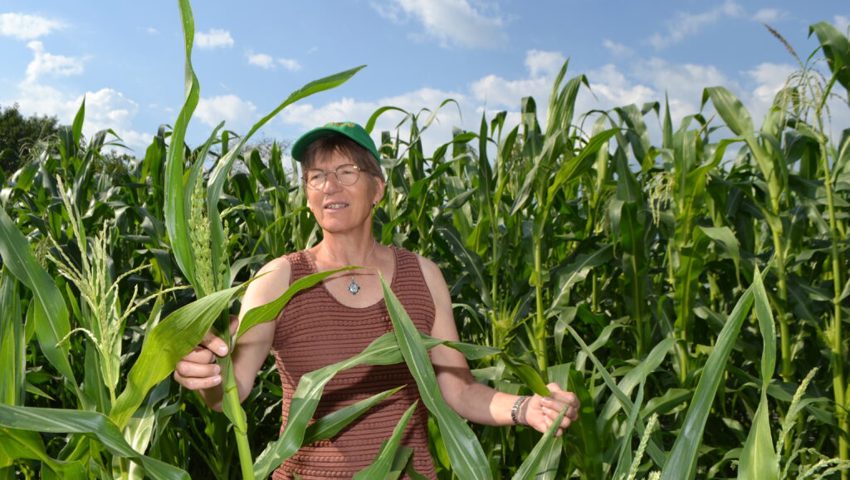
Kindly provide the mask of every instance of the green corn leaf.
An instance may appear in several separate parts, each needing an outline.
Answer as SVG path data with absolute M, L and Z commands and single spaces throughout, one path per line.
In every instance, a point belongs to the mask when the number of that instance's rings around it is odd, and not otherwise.
M 566 408 L 558 414 L 558 416 L 525 459 L 511 479 L 518 480 L 523 480 L 533 478 L 537 476 L 541 463 L 545 460 L 550 453 L 554 444 L 560 440 L 555 434 L 566 413 Z
M 348 359 L 321 368 L 303 375 L 294 393 L 288 421 L 279 439 L 268 446 L 255 460 L 254 467 L 255 478 L 266 478 L 275 469 L 298 450 L 304 443 L 321 439 L 325 433 L 314 432 L 315 437 L 309 435 L 308 424 L 317 407 L 324 387 L 330 379 L 340 371 L 360 365 L 387 365 L 400 363 L 404 361 L 394 334 L 390 331 L 375 340 L 360 353 Z M 420 333 L 420 338 L 425 347 L 429 349 L 439 345 L 445 345 L 470 355 L 468 358 L 479 358 L 493 354 L 493 348 L 480 348 L 474 345 L 438 340 Z M 335 423 L 351 422 L 371 406 L 365 403 L 352 406 L 350 411 L 338 412 L 340 418 L 331 420 Z M 363 401 L 377 403 L 380 399 L 369 399 Z M 345 425 L 339 425 L 333 428 L 341 429 Z
M 294 295 L 303 290 L 311 287 L 319 283 L 330 276 L 339 272 L 358 268 L 353 266 L 334 270 L 319 272 L 305 276 L 293 282 L 287 290 L 276 299 L 263 305 L 255 307 L 248 311 L 243 317 L 240 323 L 237 337 L 256 325 L 270 321 L 275 318 Z
M 551 393 L 540 373 L 533 366 L 522 363 L 518 363 L 512 360 L 510 355 L 503 353 L 500 357 L 506 366 L 528 387 L 535 393 L 544 397 L 549 397 Z
M 575 284 L 586 279 L 588 274 L 595 268 L 609 262 L 613 256 L 613 245 L 603 245 L 595 251 L 590 253 L 578 255 L 573 262 L 564 267 L 563 271 L 558 274 L 559 280 L 559 289 L 554 299 L 550 308 L 550 312 L 556 308 L 563 307 L 569 297 L 569 294 Z
M 618 400 L 623 408 L 631 411 L 633 404 L 627 394 L 622 391 L 617 385 L 605 367 L 598 358 L 589 348 L 585 342 L 571 326 L 567 325 L 567 330 L 590 360 L 596 368 L 614 397 Z M 655 462 L 660 465 L 666 463 L 667 457 L 657 444 L 651 438 L 648 445 L 648 452 Z M 638 434 L 643 435 L 645 427 L 639 418 L 637 422 Z M 601 423 L 601 419 L 597 419 L 597 424 Z M 669 350 L 670 346 L 667 346 L 665 351 Z M 583 401 L 583 409 L 585 404 Z
M 610 129 L 598 133 L 593 136 L 577 155 L 565 162 L 563 164 L 558 171 L 547 192 L 547 204 L 551 204 L 558 191 L 563 187 L 569 185 L 574 181 L 581 177 L 596 161 L 596 153 L 602 148 L 607 146 L 609 140 L 617 133 L 617 129 Z
M 831 71 L 836 80 L 850 93 L 850 40 L 831 24 L 827 22 L 819 22 L 809 27 L 809 37 L 813 32 L 817 36 L 822 48 L 828 64 Z
M 190 478 L 186 472 L 156 459 L 145 456 L 133 450 L 126 442 L 119 428 L 106 416 L 98 412 L 28 407 L 17 407 L 0 405 L 0 427 L 50 433 L 78 433 L 96 438 L 112 454 L 132 460 L 140 464 L 145 468 L 146 474 L 152 478 L 166 480 L 177 479 L 186 480 Z
M 590 479 L 602 480 L 603 476 L 602 467 L 603 467 L 602 438 L 596 427 L 596 408 L 592 397 L 586 386 L 581 372 L 571 367 L 569 371 L 569 381 L 566 389 L 575 393 L 580 401 L 581 405 L 578 420 L 570 426 L 570 431 L 578 440 L 578 451 L 582 453 L 577 460 L 581 466 L 581 471 Z
M 183 105 L 174 124 L 166 159 L 164 176 L 165 180 L 164 203 L 165 226 L 169 236 L 172 251 L 180 269 L 191 285 L 197 285 L 194 261 L 188 224 L 186 194 L 183 175 L 184 171 L 185 150 L 184 141 L 191 117 L 199 101 L 200 91 L 198 80 L 192 67 L 191 56 L 194 38 L 194 21 L 189 0 L 178 0 L 184 36 L 185 64 L 184 72 L 185 97 Z
M 387 398 L 401 390 L 404 386 L 400 386 L 395 388 L 379 393 L 329 414 L 317 420 L 308 426 L 305 435 L 304 443 L 309 444 L 319 440 L 324 440 L 333 437 L 354 420 L 358 418 L 364 413 Z
M 745 137 L 754 135 L 754 129 L 751 117 L 741 101 L 731 93 L 728 89 L 719 86 L 704 89 L 702 103 L 705 104 L 709 98 L 720 116 L 729 128 L 735 135 Z
M 80 106 L 74 118 L 72 126 L 72 136 L 74 141 L 77 145 L 81 142 L 82 136 L 82 131 L 85 115 L 85 96 L 83 96 Z
M 405 411 L 388 440 L 384 441 L 375 460 L 367 467 L 356 474 L 353 478 L 357 480 L 382 479 L 387 478 L 391 471 L 401 442 L 404 431 L 413 413 L 418 405 L 418 401 L 416 401 Z
M 139 356 L 128 374 L 127 386 L 117 399 L 110 413 L 110 418 L 121 428 L 125 427 L 130 418 L 141 405 L 150 389 L 172 373 L 177 362 L 199 344 L 214 322 L 228 306 L 232 298 L 243 290 L 247 284 L 215 292 L 180 308 L 172 313 L 147 333 Z
M 776 358 L 776 339 L 774 319 L 771 312 L 767 293 L 761 279 L 761 275 L 757 267 L 752 287 L 754 294 L 754 308 L 762 336 L 763 344 L 761 363 L 761 390 L 760 401 L 752 425 L 741 454 L 738 470 L 738 480 L 779 480 L 779 457 L 774 448 L 774 443 L 772 438 L 767 397 L 767 390 L 775 370 Z
M 17 281 L 2 268 L 0 268 L 0 323 L 0 365 L 4 365 L 0 372 L 0 403 L 15 405 L 23 405 L 25 387 L 26 359 L 26 345 L 21 302 Z
M 399 348 L 417 384 L 423 402 L 438 422 L 451 459 L 453 468 L 462 479 L 479 479 L 492 478 L 488 462 L 481 446 L 471 429 L 445 402 L 439 389 L 431 362 L 424 345 L 420 341 L 418 332 L 399 301 L 382 277 L 381 278 L 385 301 L 392 321 Z
M 68 343 L 58 343 L 70 333 L 69 313 L 61 293 L 50 276 L 38 263 L 32 254 L 26 239 L 4 209 L 0 209 L 0 253 L 6 270 L 32 291 L 37 301 L 35 305 L 33 317 L 36 337 L 43 353 L 50 363 L 76 388 L 77 383 L 69 362 Z
M 706 362 L 679 435 L 662 469 L 661 480 L 685 480 L 694 478 L 697 456 L 702 439 L 702 435 L 719 385 L 722 379 L 729 356 L 737 338 L 741 327 L 753 304 L 753 289 L 749 287 L 739 299 L 717 339 L 714 349 Z

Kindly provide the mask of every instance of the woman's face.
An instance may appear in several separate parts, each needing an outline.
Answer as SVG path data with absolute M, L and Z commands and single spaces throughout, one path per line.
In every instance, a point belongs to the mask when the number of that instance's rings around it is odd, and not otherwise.
M 354 161 L 339 152 L 335 152 L 330 155 L 325 156 L 314 161 L 307 171 L 308 178 L 312 169 L 325 171 L 326 180 L 323 186 L 318 189 L 305 185 L 307 196 L 308 205 L 319 225 L 327 233 L 345 233 L 366 226 L 371 230 L 371 213 L 373 204 L 378 202 L 384 194 L 384 182 L 378 178 L 366 172 L 361 171 L 357 180 L 353 184 L 348 186 L 340 184 L 336 175 L 327 172 L 334 171 L 344 165 L 355 165 Z

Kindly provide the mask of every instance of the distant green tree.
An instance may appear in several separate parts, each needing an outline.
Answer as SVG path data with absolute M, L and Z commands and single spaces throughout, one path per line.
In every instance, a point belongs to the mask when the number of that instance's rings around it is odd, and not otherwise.
M 28 149 L 40 140 L 56 134 L 59 128 L 58 121 L 55 117 L 41 116 L 23 116 L 19 111 L 19 105 L 15 104 L 10 107 L 0 107 L 0 171 L 10 174 L 18 169 L 22 163 Z

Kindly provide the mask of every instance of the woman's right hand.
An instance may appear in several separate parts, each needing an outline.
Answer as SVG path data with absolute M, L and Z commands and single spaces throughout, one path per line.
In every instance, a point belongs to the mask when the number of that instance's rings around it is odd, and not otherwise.
M 203 390 L 220 385 L 222 380 L 220 366 L 215 363 L 217 358 L 227 356 L 228 348 L 225 342 L 211 332 L 208 332 L 202 342 L 177 363 L 173 377 L 180 385 L 191 390 Z

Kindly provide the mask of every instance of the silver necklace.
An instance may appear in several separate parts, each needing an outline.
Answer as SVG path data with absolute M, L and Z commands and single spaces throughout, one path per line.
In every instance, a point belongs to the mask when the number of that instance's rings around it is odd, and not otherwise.
M 361 287 L 356 280 L 356 274 L 350 274 L 350 281 L 347 289 L 351 295 L 357 295 L 361 289 Z M 377 242 L 373 240 L 373 244 L 372 248 L 364 259 L 364 264 L 374 251 L 375 247 L 377 246 Z

